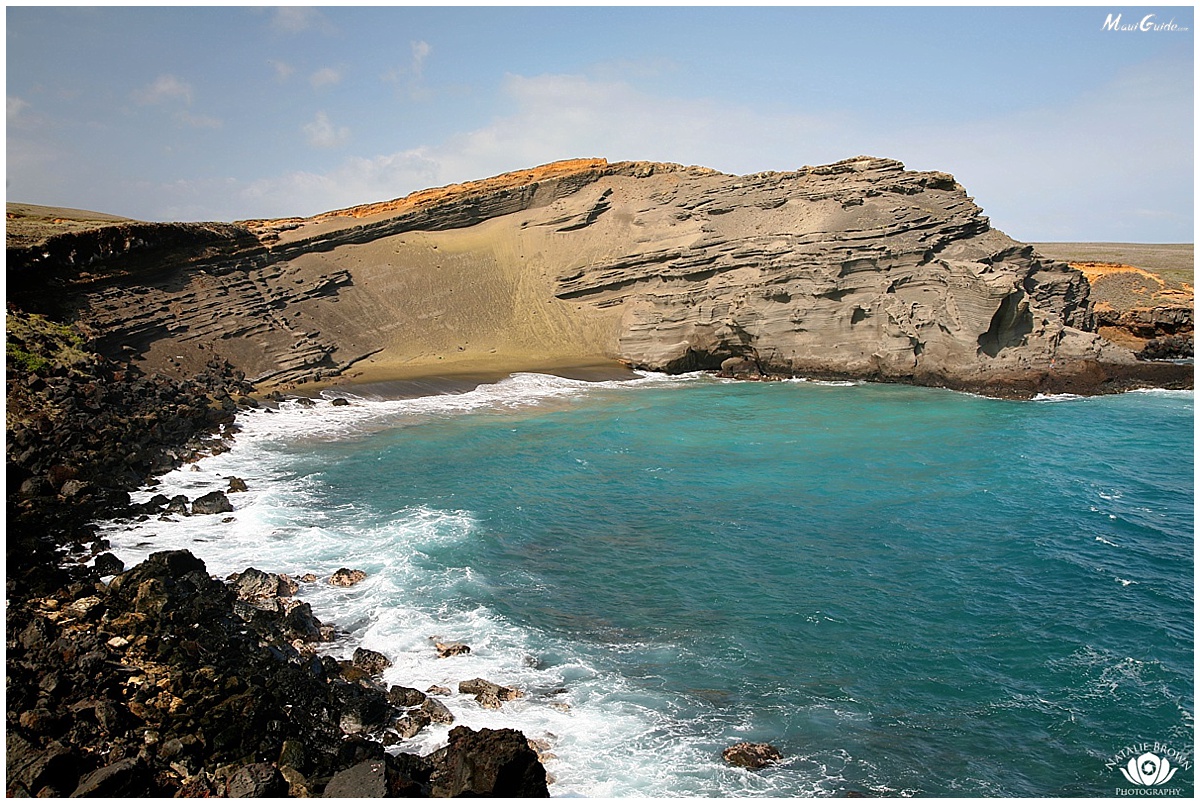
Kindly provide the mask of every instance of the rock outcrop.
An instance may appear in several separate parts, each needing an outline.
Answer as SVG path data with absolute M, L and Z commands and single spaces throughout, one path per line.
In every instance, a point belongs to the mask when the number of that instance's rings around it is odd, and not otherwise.
M 1190 371 L 1139 362 L 1131 352 L 1095 336 L 1088 282 L 1083 274 L 997 232 L 952 175 L 909 171 L 894 160 L 860 157 L 825 166 L 742 176 L 671 164 L 574 160 L 302 219 L 180 226 L 122 223 L 89 232 L 59 234 L 42 246 L 10 250 L 10 261 L 21 276 L 54 269 L 57 301 L 65 300 L 107 353 L 132 352 L 152 368 L 185 376 L 215 357 L 229 362 L 258 383 L 285 384 L 321 380 L 372 366 L 427 366 L 432 372 L 461 360 L 520 367 L 538 357 L 563 361 L 606 357 L 636 367 L 674 372 L 713 368 L 733 358 L 763 374 L 869 378 L 1022 395 L 1043 391 L 1105 392 L 1140 383 L 1191 385 Z M 38 303 L 38 290 L 18 282 L 23 299 Z
M 428 757 L 384 751 L 428 725 L 454 720 L 446 706 L 406 687 L 389 696 L 378 675 L 391 661 L 376 651 L 360 647 L 349 661 L 317 656 L 314 643 L 331 641 L 335 629 L 317 620 L 292 579 L 250 567 L 223 582 L 209 575 L 203 562 L 187 551 L 162 551 L 127 570 L 90 523 L 98 518 L 186 515 L 229 505 L 222 492 L 200 496 L 189 511 L 188 497 L 160 495 L 133 506 L 127 493 L 150 475 L 225 446 L 210 430 L 229 427 L 235 407 L 229 396 L 249 389 L 228 366 L 212 366 L 205 377 L 186 382 L 155 376 L 90 352 L 79 330 L 12 309 L 8 310 L 6 562 L 6 790 L 10 796 L 206 797 L 430 795 L 432 774 L 446 764 L 450 788 L 485 795 L 546 794 L 542 766 L 507 740 L 462 730 L 459 748 Z

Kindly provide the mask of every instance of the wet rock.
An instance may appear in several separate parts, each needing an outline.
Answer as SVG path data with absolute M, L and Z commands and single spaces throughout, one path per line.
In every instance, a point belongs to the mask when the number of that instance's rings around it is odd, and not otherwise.
M 725 749 L 722 753 L 722 757 L 731 765 L 752 769 L 760 769 L 781 759 L 782 755 L 776 747 L 767 743 L 757 743 L 741 742 Z
M 431 779 L 432 795 L 439 797 L 473 796 L 548 797 L 545 769 L 521 732 L 509 729 L 474 731 L 466 727 L 460 726 L 451 730 L 445 753 L 439 756 Z
M 164 510 L 164 514 L 173 514 L 186 516 L 191 514 L 188 507 L 188 498 L 184 495 L 177 495 L 168 502 Z
M 338 727 L 346 734 L 360 734 L 381 729 L 386 725 L 392 710 L 383 692 L 356 684 L 345 684 L 336 688 L 336 694 L 340 704 L 341 714 Z
M 420 708 L 406 713 L 397 718 L 392 727 L 403 739 L 408 739 L 414 736 L 431 723 L 433 719 Z
M 238 493 L 248 491 L 247 485 L 243 479 L 233 476 L 227 478 L 228 482 L 228 493 Z
M 350 404 L 349 400 L 340 397 L 332 400 L 331 405 L 334 406 L 349 406 Z
M 94 566 L 98 575 L 102 577 L 114 575 L 123 572 L 125 567 L 123 562 L 112 553 L 106 552 L 95 557 Z
M 350 587 L 364 580 L 367 576 L 365 572 L 357 569 L 340 568 L 330 577 L 329 582 L 332 585 L 342 587 Z
M 522 697 L 522 693 L 516 689 L 499 685 L 481 678 L 477 678 L 464 681 L 459 683 L 459 693 L 473 695 L 477 701 L 486 708 L 498 709 L 503 701 L 510 701 Z
M 757 362 L 750 358 L 738 356 L 729 358 L 721 362 L 719 372 L 720 376 L 741 378 L 744 377 L 759 377 L 761 373 Z
M 421 710 L 429 717 L 432 722 L 444 724 L 452 724 L 455 720 L 454 716 L 446 706 L 440 701 L 434 698 L 426 698 L 421 705 Z
M 290 597 L 298 591 L 298 585 L 285 575 L 270 574 L 251 567 L 242 572 L 229 577 L 235 593 L 239 598 L 251 602 L 270 598 L 283 597 Z
M 193 501 L 191 509 L 192 514 L 201 515 L 227 513 L 235 510 L 223 491 L 214 491 L 206 494 Z
M 439 658 L 446 658 L 454 656 L 469 654 L 472 649 L 464 643 L 459 642 L 443 643 L 439 642 L 435 644 L 435 649 Z
M 446 687 L 438 685 L 432 685 L 425 691 L 431 695 L 438 695 L 447 696 L 452 694 L 452 691 Z
M 376 651 L 360 647 L 356 649 L 353 655 L 352 661 L 355 666 L 360 668 L 370 675 L 377 675 L 387 668 L 392 666 L 392 662 L 384 655 Z
M 281 623 L 284 633 L 291 639 L 299 639 L 307 643 L 323 641 L 329 641 L 333 639 L 333 627 L 323 625 L 312 613 L 310 604 L 302 603 L 288 609 Z
M 388 690 L 387 697 L 389 702 L 395 706 L 406 708 L 422 705 L 427 700 L 428 696 L 415 688 L 394 685 Z

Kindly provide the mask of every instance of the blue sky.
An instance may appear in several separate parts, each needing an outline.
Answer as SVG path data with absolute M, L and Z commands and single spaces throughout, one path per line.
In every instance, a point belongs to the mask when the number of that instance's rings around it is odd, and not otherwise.
M 225 220 L 310 214 L 566 158 L 594 156 L 701 164 L 731 173 L 794 169 L 862 154 L 897 158 L 912 168 L 951 171 L 1002 229 L 1021 240 L 1193 241 L 1193 11 L 1192 7 L 1098 8 L 420 8 L 7 8 L 7 200 L 86 208 L 152 220 Z M 1119 13 L 1124 24 L 1171 22 L 1184 30 L 1102 30 L 1107 16 Z

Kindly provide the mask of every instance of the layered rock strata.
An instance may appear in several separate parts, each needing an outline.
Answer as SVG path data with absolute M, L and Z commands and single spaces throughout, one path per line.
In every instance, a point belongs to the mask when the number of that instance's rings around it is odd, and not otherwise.
M 126 348 L 157 369 L 185 374 L 215 357 L 228 361 L 256 381 L 283 385 L 341 376 L 356 367 L 399 365 L 434 368 L 465 360 L 521 365 L 539 358 L 612 358 L 640 368 L 670 371 L 717 368 L 733 358 L 763 374 L 859 377 L 1023 395 L 1043 390 L 1104 391 L 1140 384 L 1190 384 L 1190 372 L 1137 361 L 1132 353 L 1095 336 L 1085 276 L 992 229 L 986 217 L 948 173 L 908 171 L 894 160 L 861 157 L 826 166 L 740 177 L 671 164 L 574 160 L 308 218 L 209 226 L 207 239 L 188 250 L 165 246 L 153 270 L 80 240 L 72 252 L 60 234 L 51 248 L 28 247 L 18 255 L 17 272 L 57 267 L 60 291 L 110 354 Z M 173 244 L 180 233 L 164 224 L 163 236 Z M 67 268 L 53 254 L 75 254 Z

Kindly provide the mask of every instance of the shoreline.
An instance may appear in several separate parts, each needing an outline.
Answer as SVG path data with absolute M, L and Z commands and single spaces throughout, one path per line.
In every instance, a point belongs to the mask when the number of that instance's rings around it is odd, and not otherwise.
M 6 789 L 9 796 L 67 797 L 276 796 L 453 796 L 458 795 L 547 796 L 545 774 L 535 747 L 516 729 L 455 727 L 447 734 L 448 746 L 432 755 L 393 755 L 384 750 L 407 730 L 451 715 L 436 699 L 420 691 L 384 687 L 379 674 L 390 660 L 366 650 L 340 662 L 313 649 L 337 633 L 313 616 L 310 605 L 295 599 L 296 583 L 264 570 L 233 583 L 212 576 L 191 550 L 150 545 L 148 558 L 127 568 L 95 523 L 148 521 L 185 515 L 220 521 L 238 487 L 227 479 L 186 497 L 133 503 L 128 492 L 154 488 L 154 478 L 228 450 L 251 390 L 228 365 L 213 365 L 201 380 L 180 382 L 90 353 L 78 332 L 9 311 L 10 346 L 16 330 L 26 370 L 14 371 L 11 347 L 7 380 L 9 439 L 6 559 L 7 704 Z M 517 777 L 499 770 L 518 767 Z
M 616 359 L 603 357 L 583 357 L 576 359 L 523 359 L 505 357 L 495 360 L 477 359 L 453 360 L 443 364 L 400 362 L 389 362 L 362 367 L 324 381 L 274 386 L 265 383 L 254 395 L 260 398 L 276 395 L 321 398 L 324 392 L 342 392 L 367 398 L 395 400 L 469 391 L 483 384 L 493 383 L 520 373 L 537 373 L 584 381 L 596 382 L 631 379 L 640 376 L 636 371 Z

